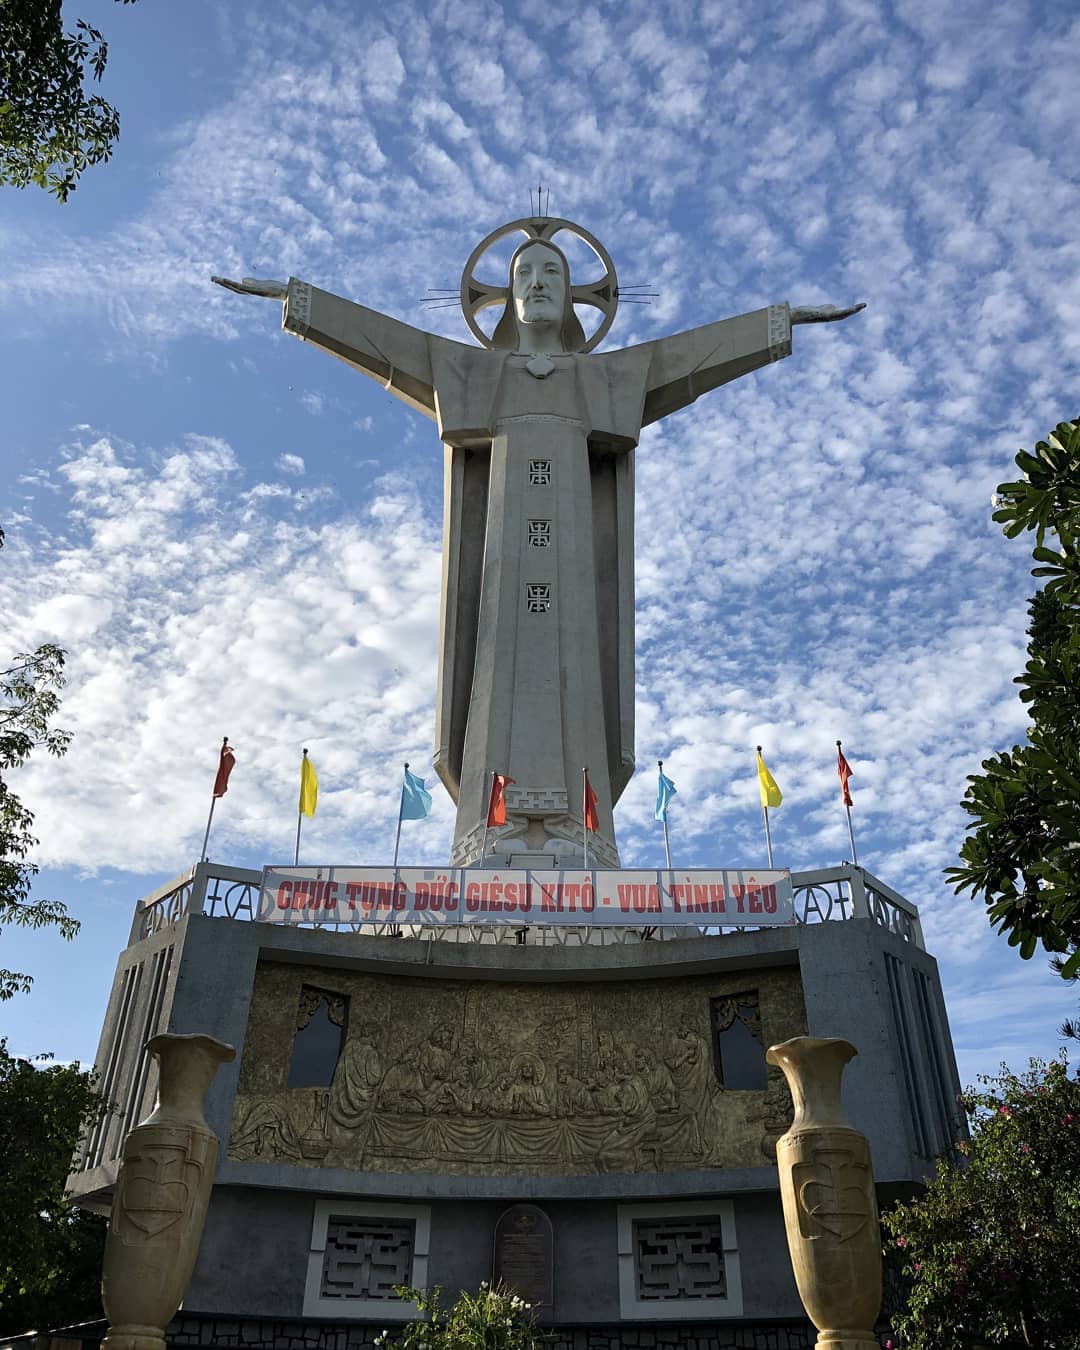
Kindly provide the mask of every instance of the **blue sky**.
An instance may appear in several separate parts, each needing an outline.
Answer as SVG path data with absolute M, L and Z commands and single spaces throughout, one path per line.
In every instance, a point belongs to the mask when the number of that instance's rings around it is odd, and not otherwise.
M 418 304 L 427 287 L 457 287 L 465 258 L 488 231 L 528 212 L 531 185 L 548 186 L 551 213 L 577 220 L 606 243 L 624 283 L 647 282 L 660 294 L 652 306 L 623 306 L 606 345 L 619 347 L 776 302 L 870 304 L 845 325 L 796 329 L 794 357 L 716 392 L 644 434 L 637 458 L 638 772 L 615 815 L 625 863 L 660 864 L 663 841 L 651 815 L 658 755 L 680 788 L 670 819 L 677 863 L 760 866 L 764 851 L 752 752 L 759 741 L 786 797 L 773 819 L 777 863 L 797 869 L 835 864 L 849 853 L 834 764 L 837 737 L 851 760 L 859 861 L 918 905 L 942 974 L 963 1078 L 1053 1051 L 1076 1001 L 1038 958 L 1025 964 L 941 878 L 964 836 L 963 782 L 987 754 L 1023 738 L 1025 720 L 1011 679 L 1023 666 L 1029 555 L 992 523 L 990 497 L 1018 450 L 1076 411 L 1080 310 L 1075 72 L 1080 23 L 1070 3 L 807 0 L 803 3 L 597 4 L 140 4 L 130 8 L 89 0 L 64 12 L 100 24 L 111 44 L 103 92 L 121 109 L 123 135 L 112 163 L 89 172 L 66 208 L 37 191 L 0 193 L 0 365 L 6 380 L 0 585 L 5 655 L 50 639 L 71 650 L 62 722 L 76 734 L 66 760 L 36 757 L 12 782 L 37 815 L 39 895 L 65 899 L 85 927 L 76 942 L 5 930 L 2 963 L 35 974 L 33 995 L 0 1007 L 0 1029 L 16 1051 L 92 1060 L 113 969 L 136 899 L 197 857 L 222 734 L 238 746 L 231 789 L 218 808 L 211 857 L 253 868 L 291 854 L 300 748 L 309 745 L 323 788 L 304 856 L 363 865 L 391 856 L 401 760 L 430 772 L 438 615 L 441 455 L 432 427 L 362 377 L 280 332 L 277 305 L 211 287 L 209 274 L 298 277 L 465 341 L 461 314 Z M 453 810 L 440 786 L 432 819 L 404 827 L 403 862 L 444 862 Z

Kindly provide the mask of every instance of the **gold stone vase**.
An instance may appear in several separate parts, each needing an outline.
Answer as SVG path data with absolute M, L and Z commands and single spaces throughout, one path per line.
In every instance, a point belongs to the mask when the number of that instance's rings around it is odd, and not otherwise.
M 207 1091 L 219 1065 L 235 1058 L 234 1048 L 206 1035 L 158 1034 L 145 1047 L 159 1062 L 158 1104 L 147 1119 L 127 1134 L 113 1202 L 103 1267 L 102 1292 L 109 1329 L 102 1350 L 165 1350 L 164 1329 L 178 1308 L 190 1279 L 203 1231 L 217 1159 L 218 1141 L 203 1115 Z
M 841 1080 L 844 1067 L 858 1051 L 845 1040 L 798 1037 L 770 1047 L 765 1058 L 784 1072 L 796 1107 L 792 1124 L 776 1145 L 787 1237 L 798 1290 L 810 1320 L 818 1327 L 818 1350 L 879 1350 L 873 1330 L 880 1308 L 882 1292 L 881 1242 L 869 1146 L 865 1137 L 846 1122 L 841 1103 Z

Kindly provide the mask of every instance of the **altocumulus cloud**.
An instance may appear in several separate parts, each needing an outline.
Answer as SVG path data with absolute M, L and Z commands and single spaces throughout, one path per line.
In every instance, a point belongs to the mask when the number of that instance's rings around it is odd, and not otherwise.
M 239 763 L 220 823 L 219 854 L 237 849 L 284 857 L 294 807 L 296 765 L 301 744 L 310 746 L 326 788 L 309 834 L 312 844 L 340 856 L 356 850 L 381 858 L 396 806 L 393 761 L 430 746 L 438 612 L 438 544 L 436 526 L 403 478 L 380 482 L 363 509 L 315 526 L 273 514 L 277 498 L 246 495 L 231 449 L 221 441 L 189 436 L 181 446 L 152 456 L 100 439 L 73 448 L 61 470 L 68 494 L 66 528 L 51 535 L 15 533 L 3 581 L 2 604 L 12 619 L 13 642 L 26 648 L 51 639 L 72 645 L 62 720 L 76 735 L 62 764 L 38 757 L 22 773 L 22 792 L 36 814 L 42 864 L 87 869 L 116 865 L 137 872 L 177 870 L 194 855 L 208 799 L 217 735 L 228 733 L 238 748 Z

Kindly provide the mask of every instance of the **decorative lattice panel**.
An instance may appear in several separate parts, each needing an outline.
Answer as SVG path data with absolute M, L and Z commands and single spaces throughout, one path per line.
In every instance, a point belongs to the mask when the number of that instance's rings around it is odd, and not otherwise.
M 534 547 L 546 547 L 550 546 L 551 528 L 551 522 L 547 520 L 529 520 L 528 525 L 528 543 Z
M 384 1221 L 363 1217 L 331 1216 L 328 1221 L 320 1294 L 324 1298 L 355 1299 L 395 1299 L 394 1286 L 410 1283 L 416 1226 L 412 1221 Z
M 526 606 L 529 613 L 546 613 L 550 608 L 550 585 L 546 583 L 526 583 Z
M 548 486 L 551 481 L 551 460 L 530 460 L 529 467 L 529 485 L 534 486 Z
M 634 1246 L 637 1299 L 644 1301 L 655 1301 L 722 1298 L 727 1295 L 720 1216 L 697 1218 L 666 1218 L 649 1221 L 637 1220 L 634 1224 Z

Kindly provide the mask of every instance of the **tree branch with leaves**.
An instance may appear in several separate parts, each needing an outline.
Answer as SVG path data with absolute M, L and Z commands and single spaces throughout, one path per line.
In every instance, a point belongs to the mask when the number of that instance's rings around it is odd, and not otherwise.
M 80 926 L 59 900 L 30 900 L 31 880 L 39 869 L 27 858 L 38 841 L 31 833 L 34 817 L 8 785 L 6 774 L 22 766 L 36 748 L 60 757 L 67 751 L 71 734 L 53 725 L 64 681 L 65 651 L 52 644 L 43 644 L 33 652 L 18 655 L 10 667 L 0 673 L 0 930 L 9 924 L 35 929 L 55 924 L 65 939 L 74 938 Z M 32 976 L 0 968 L 0 1001 L 30 990 Z M 0 548 L 4 537 L 0 529 Z
M 1009 539 L 1034 530 L 1032 575 L 1043 580 L 1043 589 L 1031 600 L 1027 666 L 1016 682 L 1031 719 L 1026 742 L 982 762 L 983 773 L 969 777 L 963 807 L 973 818 L 960 854 L 963 865 L 945 871 L 956 890 L 984 896 L 990 921 L 1028 960 L 1040 945 L 1058 958 L 1056 966 L 1067 979 L 1080 971 L 1080 419 L 1062 423 L 1030 453 L 1022 450 L 1015 459 L 1022 478 L 998 486 L 994 516 Z
M 0 0 L 0 183 L 23 188 L 33 182 L 65 202 L 86 167 L 109 160 L 119 133 L 119 113 L 102 96 L 86 94 L 87 79 L 102 80 L 109 50 L 101 31 L 78 19 L 73 32 L 64 32 L 60 0 Z

